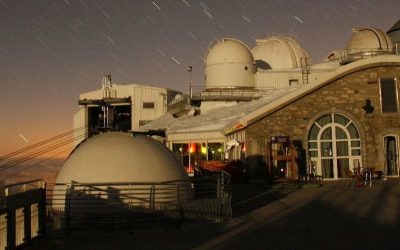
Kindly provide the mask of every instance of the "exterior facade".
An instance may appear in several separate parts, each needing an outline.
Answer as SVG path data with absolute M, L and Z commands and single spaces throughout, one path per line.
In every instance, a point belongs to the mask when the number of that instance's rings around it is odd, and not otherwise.
M 388 176 L 399 176 L 399 162 L 398 158 L 400 129 L 400 120 L 398 95 L 399 91 L 398 80 L 400 76 L 400 56 L 380 56 L 355 62 L 340 68 L 336 75 L 318 84 L 308 86 L 295 91 L 291 95 L 251 113 L 241 119 L 240 124 L 246 128 L 240 133 L 246 132 L 247 157 L 262 156 L 268 164 L 274 165 L 272 144 L 275 137 L 286 137 L 298 147 L 302 147 L 306 152 L 307 172 L 312 167 L 316 168 L 316 173 L 327 179 L 335 179 L 349 177 L 355 167 L 372 168 Z M 294 145 L 289 144 L 285 146 L 291 149 Z
M 376 28 L 355 28 L 346 48 L 331 53 L 321 64 L 311 64 L 307 54 L 294 39 L 283 36 L 274 36 L 258 40 L 255 48 L 250 51 L 247 47 L 236 40 L 225 39 L 221 42 L 212 44 L 205 57 L 206 77 L 206 88 L 200 95 L 214 97 L 209 99 L 203 97 L 198 111 L 176 118 L 171 117 L 164 128 L 167 144 L 189 169 L 199 161 L 217 159 L 212 153 L 214 144 L 218 142 L 218 160 L 240 160 L 246 162 L 251 174 L 255 176 L 278 176 L 296 179 L 311 173 L 319 175 L 326 179 L 337 179 L 349 177 L 357 169 L 363 168 L 378 172 L 386 176 L 399 176 L 399 142 L 400 132 L 399 99 L 400 58 L 396 45 L 398 41 L 392 41 L 398 34 L 398 23 L 387 34 Z M 252 98 L 244 99 L 237 98 L 236 93 L 247 90 Z M 239 67 L 244 72 L 242 77 L 237 78 L 227 73 L 232 70 L 239 74 Z M 249 73 L 252 57 L 256 67 L 254 78 Z M 157 129 L 157 123 L 152 123 L 143 127 L 145 129 Z M 232 50 L 242 50 L 234 58 Z M 217 91 L 226 98 L 215 98 Z M 235 79 L 247 79 L 236 84 Z M 213 53 L 214 47 L 218 53 Z
M 111 84 L 111 77 L 108 76 L 103 78 L 103 85 L 102 89 L 80 94 L 79 99 L 80 106 L 78 112 L 74 115 L 75 145 L 79 144 L 84 139 L 104 130 L 132 131 L 162 116 L 167 112 L 168 104 L 179 92 L 170 90 L 163 88 L 132 84 L 123 85 Z

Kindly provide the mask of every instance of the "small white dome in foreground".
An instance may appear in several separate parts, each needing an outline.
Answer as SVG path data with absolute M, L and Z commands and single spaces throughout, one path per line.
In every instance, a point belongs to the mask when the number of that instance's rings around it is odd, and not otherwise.
M 146 136 L 138 135 L 132 137 L 130 134 L 118 132 L 107 132 L 107 133 L 96 135 L 79 144 L 66 161 L 60 171 L 56 180 L 57 183 L 69 183 L 72 181 L 83 183 L 116 182 L 159 182 L 179 180 L 187 180 L 188 176 L 183 166 L 170 150 L 160 143 Z

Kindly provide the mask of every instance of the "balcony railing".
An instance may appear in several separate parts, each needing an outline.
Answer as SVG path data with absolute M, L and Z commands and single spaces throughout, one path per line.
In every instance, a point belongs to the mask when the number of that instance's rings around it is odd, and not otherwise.
M 116 183 L 77 183 L 48 185 L 47 199 L 48 231 L 61 230 L 67 231 L 76 229 L 110 227 L 129 227 L 148 221 L 167 221 L 179 224 L 185 219 L 195 219 L 220 221 L 231 217 L 230 175 L 226 173 L 221 173 L 217 175 L 192 179 L 188 181 L 175 181 L 159 183 L 140 183 L 136 182 Z
M 47 232 L 63 230 L 68 231 L 76 229 L 84 229 L 118 227 L 129 227 L 141 225 L 151 226 L 153 222 L 167 221 L 179 224 L 185 219 L 222 221 L 231 217 L 231 190 L 229 173 L 222 171 L 206 177 L 195 178 L 185 181 L 176 181 L 153 183 L 148 182 L 142 183 L 138 182 L 110 183 L 80 183 L 76 182 L 60 184 L 46 184 L 40 180 L 25 182 L 1 187 L 1 197 L 3 201 L 0 210 L 0 250 L 11 249 L 21 246 L 39 236 L 45 236 Z
M 338 60 L 339 60 L 340 64 L 345 64 L 358 60 L 377 56 L 385 54 L 391 54 L 400 55 L 400 47 L 396 44 L 393 48 L 387 49 L 375 49 L 377 48 L 371 49 L 347 49 L 339 52 L 337 56 Z
M 45 235 L 46 231 L 45 198 L 45 183 L 41 180 L 35 180 L 9 185 L 0 185 L 0 250 L 7 249 L 13 249 L 26 243 L 37 237 Z

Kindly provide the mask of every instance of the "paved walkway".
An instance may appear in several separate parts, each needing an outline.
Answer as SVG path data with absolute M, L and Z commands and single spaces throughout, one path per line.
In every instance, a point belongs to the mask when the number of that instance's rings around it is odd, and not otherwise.
M 400 179 L 393 179 L 386 181 L 381 181 L 370 188 L 358 188 L 352 189 L 346 186 L 344 182 L 326 182 L 322 187 L 306 186 L 301 187 L 294 185 L 273 189 L 261 184 L 238 185 L 234 187 L 234 218 L 223 224 L 217 224 L 204 222 L 186 223 L 179 230 L 164 226 L 152 231 L 138 229 L 130 232 L 126 230 L 93 232 L 81 231 L 68 234 L 52 235 L 30 245 L 27 249 L 400 249 Z

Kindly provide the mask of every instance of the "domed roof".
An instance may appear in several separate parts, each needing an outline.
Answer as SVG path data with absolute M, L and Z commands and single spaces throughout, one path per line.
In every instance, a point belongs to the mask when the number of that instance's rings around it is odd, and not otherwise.
M 391 40 L 382 30 L 375 28 L 365 27 L 367 28 L 353 28 L 354 33 L 347 46 L 347 49 L 350 54 L 355 53 L 366 52 L 389 51 L 392 49 L 392 44 Z
M 255 70 L 254 58 L 250 50 L 245 44 L 238 40 L 229 38 L 225 38 L 212 43 L 209 47 L 204 60 L 205 68 L 205 88 L 208 90 L 230 88 L 254 88 L 255 82 L 254 78 Z
M 249 48 L 245 44 L 238 40 L 230 38 L 224 38 L 212 43 L 209 47 L 205 57 L 205 65 L 224 63 L 230 62 L 231 63 L 253 63 L 254 59 L 252 54 Z
M 309 62 L 309 57 L 305 50 L 302 48 L 296 40 L 290 37 L 286 36 L 272 36 L 264 39 L 256 40 L 257 44 L 255 48 L 253 48 L 252 52 L 256 61 L 258 68 L 263 69 L 281 69 L 300 68 L 302 64 L 302 60 Z
M 140 135 L 132 136 L 126 133 L 116 132 L 107 132 L 107 133 L 96 135 L 79 144 L 66 161 L 60 171 L 56 180 L 57 183 L 69 183 L 72 181 L 87 183 L 100 182 L 159 182 L 176 180 L 180 180 L 188 178 L 184 168 L 172 152 L 160 143 L 148 137 Z

